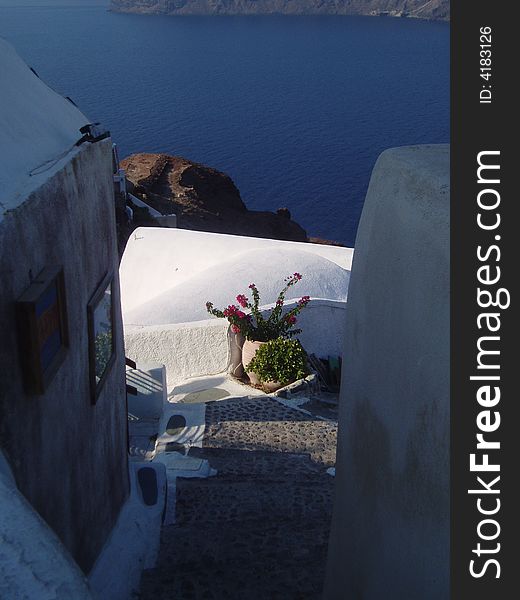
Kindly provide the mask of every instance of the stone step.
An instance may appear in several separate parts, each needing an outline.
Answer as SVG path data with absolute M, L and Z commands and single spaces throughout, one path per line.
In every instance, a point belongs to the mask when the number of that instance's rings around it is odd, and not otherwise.
M 187 527 L 176 525 L 163 527 L 160 555 L 157 566 L 162 568 L 174 565 L 183 571 L 191 570 L 201 563 L 216 565 L 221 563 L 232 564 L 236 561 L 240 562 L 249 558 L 260 560 L 282 560 L 294 565 L 300 560 L 304 560 L 326 549 L 330 524 L 330 516 L 316 517 L 310 522 L 300 518 L 271 518 L 267 515 L 258 519 L 205 522 Z
M 286 482 L 234 479 L 226 477 L 216 477 L 204 480 L 182 479 L 177 480 L 176 525 L 199 524 L 218 521 L 221 525 L 229 521 L 258 519 L 258 515 L 268 515 L 273 520 L 294 519 L 301 519 L 303 523 L 323 518 L 331 514 L 332 504 L 333 478 L 325 474 L 326 479 L 316 481 Z
M 157 568 L 143 572 L 140 599 L 145 600 L 197 600 L 201 599 L 226 600 L 317 600 L 321 598 L 326 560 L 326 542 L 320 546 L 313 548 L 311 553 L 305 555 L 294 551 L 277 551 L 273 549 L 269 552 L 242 552 L 234 556 L 220 556 L 216 560 L 213 555 L 201 554 L 198 560 L 185 561 L 181 563 L 169 562 Z
M 126 383 L 136 389 L 137 395 L 128 394 L 128 412 L 135 418 L 142 420 L 159 420 L 166 399 L 166 373 L 164 365 L 160 364 L 146 363 L 139 363 L 136 368 L 126 368 Z
M 190 457 L 205 459 L 218 474 L 207 479 L 176 479 L 176 524 L 163 527 L 157 567 L 143 573 L 140 596 L 143 600 L 319 600 L 322 595 L 332 508 L 333 479 L 325 470 L 334 464 L 335 454 L 336 424 L 285 406 L 270 398 L 259 399 L 239 398 L 205 404 L 205 430 L 202 448 L 190 447 Z
M 323 578 L 325 559 L 314 559 L 305 562 L 301 561 L 297 565 L 276 560 L 260 563 L 253 559 L 239 562 L 233 565 L 220 565 L 214 566 L 201 563 L 191 572 L 180 572 L 173 568 L 165 569 L 154 569 L 144 572 L 141 581 L 140 600 L 320 600 L 322 596 Z
M 312 460 L 308 454 L 281 452 L 255 451 L 206 447 L 200 448 L 191 447 L 189 454 L 208 460 L 211 467 L 217 470 L 220 475 L 267 479 L 272 480 L 315 479 L 326 472 L 325 466 Z

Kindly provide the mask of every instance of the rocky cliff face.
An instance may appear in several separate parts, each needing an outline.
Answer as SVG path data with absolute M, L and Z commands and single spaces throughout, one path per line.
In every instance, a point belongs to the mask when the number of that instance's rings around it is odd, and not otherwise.
M 289 211 L 282 209 L 276 213 L 264 211 L 249 211 L 241 198 L 239 191 L 229 176 L 217 170 L 195 163 L 183 158 L 162 154 L 135 154 L 121 161 L 121 167 L 125 169 L 132 193 L 163 214 L 176 213 L 179 228 L 203 231 L 296 241 L 307 241 L 307 235 L 304 229 L 291 220 Z
M 343 15 L 375 15 L 406 16 L 430 19 L 449 20 L 449 0 L 265 0 L 112 0 L 111 5 L 112 10 L 122 12 L 149 13 L 179 15 L 235 14 L 320 14 Z

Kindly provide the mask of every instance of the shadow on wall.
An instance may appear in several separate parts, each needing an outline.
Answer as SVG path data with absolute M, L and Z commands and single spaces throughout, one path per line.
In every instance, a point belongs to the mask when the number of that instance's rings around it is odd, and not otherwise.
M 343 600 L 347 597 L 377 600 L 384 598 L 416 598 L 436 600 L 449 597 L 449 232 L 449 146 L 415 146 L 384 151 L 374 168 L 359 227 L 348 302 L 344 352 L 345 358 L 341 392 L 334 515 L 330 540 L 325 600 Z

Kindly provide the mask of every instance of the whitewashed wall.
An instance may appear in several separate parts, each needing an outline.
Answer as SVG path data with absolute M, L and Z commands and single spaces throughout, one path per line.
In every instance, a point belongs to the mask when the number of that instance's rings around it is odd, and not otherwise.
M 88 572 L 108 538 L 129 492 L 126 443 L 127 425 L 123 336 L 118 290 L 116 237 L 112 167 L 112 144 L 110 139 L 69 149 L 81 136 L 79 128 L 89 120 L 68 101 L 46 86 L 16 54 L 12 47 L 0 39 L 0 245 L 0 416 L 0 445 L 13 471 L 18 489 L 53 530 L 84 572 Z M 19 340 L 15 316 L 15 303 L 42 269 L 52 265 L 63 266 L 67 307 L 70 344 L 62 363 L 42 395 L 34 396 L 26 393 L 19 357 Z M 87 303 L 108 271 L 116 272 L 114 300 L 115 309 L 114 334 L 116 361 L 109 373 L 95 406 L 90 403 Z M 4 528 L 10 523 L 8 518 L 0 523 L 0 540 L 4 539 Z M 46 166 L 31 177 L 32 170 L 47 160 Z M 0 558 L 0 580 L 3 566 Z
M 126 326 L 125 331 L 125 343 L 126 355 L 137 362 L 157 363 L 165 365 L 167 386 L 169 390 L 182 381 L 191 377 L 214 374 L 226 371 L 230 358 L 228 338 L 227 334 L 228 326 L 227 321 L 216 319 L 209 321 L 201 321 L 192 323 L 155 326 Z
M 449 598 L 449 433 L 450 429 L 449 382 L 449 146 L 417 146 L 388 150 L 380 156 L 372 175 L 358 232 L 347 313 L 344 366 L 340 402 L 335 498 L 325 600 L 343 600 L 347 598 L 440 600 Z
M 230 362 L 231 354 L 227 319 L 210 319 L 189 323 L 153 326 L 141 326 L 129 325 L 125 327 L 125 343 L 126 355 L 133 360 L 148 363 L 157 363 L 165 365 L 167 385 L 169 390 L 184 380 L 193 377 L 221 373 L 227 370 Z M 304 330 L 298 337 L 307 352 L 323 358 L 342 355 L 345 332 L 345 303 L 322 300 L 313 300 L 301 314 L 299 325 Z
M 345 311 L 353 250 L 347 248 L 178 230 L 166 230 L 155 228 L 139 228 L 127 245 L 120 268 L 126 353 L 134 360 L 166 364 L 168 388 L 186 378 L 223 372 L 227 369 L 230 357 L 226 320 L 209 317 L 204 304 L 210 300 L 220 309 L 234 302 L 238 293 L 249 293 L 248 284 L 254 282 L 260 290 L 262 306 L 266 308 L 273 305 L 287 275 L 300 271 L 303 277 L 289 292 L 286 305 L 289 309 L 304 294 L 313 299 L 300 315 L 298 325 L 303 331 L 299 337 L 306 350 L 321 357 L 341 355 L 345 324 Z

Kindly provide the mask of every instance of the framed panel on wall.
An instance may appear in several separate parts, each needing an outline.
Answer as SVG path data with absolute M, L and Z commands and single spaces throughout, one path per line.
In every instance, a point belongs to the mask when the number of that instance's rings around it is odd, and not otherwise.
M 88 326 L 89 361 L 90 385 L 91 402 L 95 404 L 111 369 L 115 361 L 115 337 L 113 333 L 114 321 L 114 313 L 113 292 L 114 278 L 113 273 L 108 273 L 97 288 L 87 306 Z
M 22 295 L 16 302 L 16 311 L 20 356 L 22 368 L 24 388 L 27 393 L 33 395 L 43 394 L 63 362 L 69 346 L 69 336 L 63 266 L 51 266 L 42 270 Z

